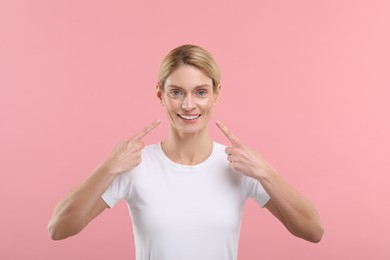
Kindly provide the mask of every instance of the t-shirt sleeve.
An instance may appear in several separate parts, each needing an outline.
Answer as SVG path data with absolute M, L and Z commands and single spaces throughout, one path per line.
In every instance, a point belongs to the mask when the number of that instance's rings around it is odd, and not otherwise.
M 267 202 L 269 201 L 270 197 L 266 191 L 264 189 L 260 183 L 260 182 L 253 178 L 246 176 L 245 175 L 247 187 L 247 197 L 250 197 L 254 199 L 260 207 L 264 207 Z
M 119 175 L 119 176 L 116 177 L 112 183 L 102 195 L 101 197 L 110 208 L 114 207 L 117 202 L 125 197 L 128 193 L 130 185 L 130 172 Z

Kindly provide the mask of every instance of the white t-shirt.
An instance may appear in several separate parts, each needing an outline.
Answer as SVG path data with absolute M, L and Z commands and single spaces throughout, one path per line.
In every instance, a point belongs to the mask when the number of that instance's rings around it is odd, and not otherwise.
M 225 150 L 226 146 L 214 142 L 212 153 L 207 160 L 195 166 L 177 164 L 169 159 L 161 149 L 161 143 L 146 146 L 142 151 L 142 162 L 131 171 L 118 176 L 102 196 L 103 200 L 112 208 L 118 201 L 124 198 L 127 202 L 132 220 L 136 255 L 136 260 L 233 260 L 237 259 L 239 237 L 241 224 L 242 210 L 245 200 L 251 196 L 262 208 L 270 198 L 258 181 L 230 169 Z

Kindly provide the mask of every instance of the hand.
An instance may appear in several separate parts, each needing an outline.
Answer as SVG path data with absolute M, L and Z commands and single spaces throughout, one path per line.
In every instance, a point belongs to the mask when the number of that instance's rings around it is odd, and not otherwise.
M 274 172 L 273 167 L 264 160 L 257 153 L 254 149 L 248 147 L 242 144 L 234 134 L 224 125 L 221 122 L 217 121 L 217 125 L 227 138 L 231 142 L 232 146 L 226 148 L 225 151 L 227 155 L 227 159 L 230 163 L 230 167 L 237 172 L 253 178 L 257 179 L 261 178 L 265 176 L 270 172 Z
M 122 174 L 129 171 L 138 166 L 141 161 L 141 151 L 145 146 L 141 139 L 152 130 L 160 124 L 160 120 L 155 120 L 149 125 L 143 128 L 140 132 L 126 140 L 116 145 L 116 146 L 111 153 L 107 159 L 102 163 L 101 167 L 106 168 L 111 174 L 118 175 Z

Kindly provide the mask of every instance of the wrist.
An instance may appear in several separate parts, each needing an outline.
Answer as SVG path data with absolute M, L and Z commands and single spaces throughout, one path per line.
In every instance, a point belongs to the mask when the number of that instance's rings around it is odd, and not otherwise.
M 261 183 L 268 182 L 276 176 L 277 176 L 277 174 L 275 170 L 270 166 L 268 167 L 259 169 L 256 174 L 256 179 Z
M 104 162 L 103 162 L 96 168 L 95 172 L 97 172 L 99 174 L 110 176 L 117 177 L 115 176 L 119 175 L 115 170 L 115 169 L 108 164 Z

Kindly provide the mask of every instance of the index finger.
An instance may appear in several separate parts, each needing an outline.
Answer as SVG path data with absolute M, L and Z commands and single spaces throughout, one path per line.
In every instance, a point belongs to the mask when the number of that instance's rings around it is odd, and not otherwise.
M 152 123 L 142 129 L 142 130 L 132 137 L 130 139 L 139 141 L 146 135 L 160 124 L 160 119 L 153 121 Z
M 216 122 L 217 125 L 224 134 L 232 144 L 234 146 L 240 146 L 241 144 L 237 137 L 223 124 L 219 121 Z

